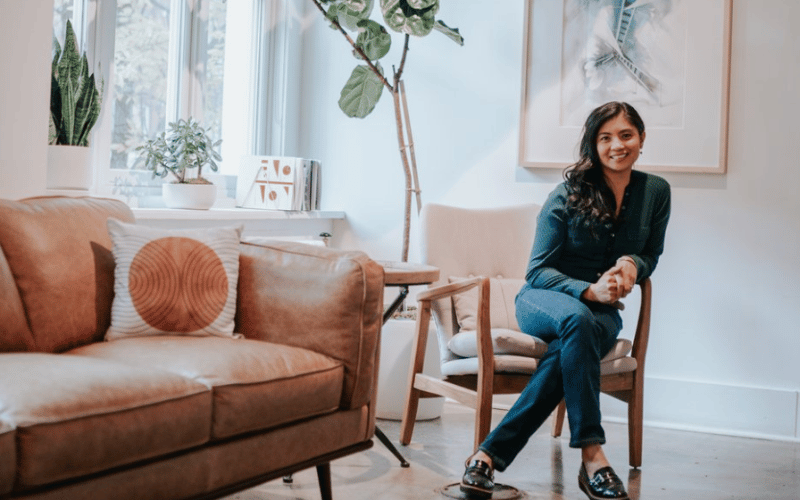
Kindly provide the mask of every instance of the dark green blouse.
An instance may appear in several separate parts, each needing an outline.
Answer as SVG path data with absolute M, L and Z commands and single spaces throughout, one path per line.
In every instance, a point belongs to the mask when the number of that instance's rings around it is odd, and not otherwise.
M 550 194 L 539 215 L 534 242 L 525 278 L 532 288 L 549 289 L 566 293 L 577 298 L 606 271 L 615 265 L 617 259 L 625 254 L 631 256 L 637 264 L 637 282 L 651 275 L 664 248 L 665 235 L 670 213 L 670 185 L 660 176 L 633 170 L 630 182 L 626 190 L 617 220 L 595 228 L 595 236 L 586 223 L 578 224 L 566 208 L 567 192 L 565 184 L 561 184 Z

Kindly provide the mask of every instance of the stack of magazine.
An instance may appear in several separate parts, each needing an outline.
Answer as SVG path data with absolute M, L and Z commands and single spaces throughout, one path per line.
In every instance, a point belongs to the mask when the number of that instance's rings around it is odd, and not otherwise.
M 292 157 L 258 156 L 249 155 L 242 157 L 237 181 L 236 202 L 237 207 L 264 209 L 298 211 L 319 210 L 320 202 L 320 163 L 314 160 Z

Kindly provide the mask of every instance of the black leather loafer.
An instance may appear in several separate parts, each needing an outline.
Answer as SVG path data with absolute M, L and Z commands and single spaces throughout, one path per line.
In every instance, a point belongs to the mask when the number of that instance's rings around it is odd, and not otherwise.
M 487 463 L 480 460 L 473 460 L 466 464 L 466 469 L 461 481 L 460 490 L 469 498 L 484 499 L 488 499 L 492 497 L 494 487 L 493 476 L 493 468 Z
M 611 467 L 604 467 L 597 470 L 590 480 L 585 467 L 582 463 L 578 478 L 580 488 L 591 500 L 630 500 L 626 492 L 622 482 Z

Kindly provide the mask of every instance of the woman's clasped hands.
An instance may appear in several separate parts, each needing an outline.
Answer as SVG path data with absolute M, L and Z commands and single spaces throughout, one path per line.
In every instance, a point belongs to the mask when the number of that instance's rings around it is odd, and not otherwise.
M 583 294 L 583 298 L 587 300 L 612 305 L 621 308 L 622 304 L 618 303 L 619 300 L 625 297 L 631 292 L 636 281 L 637 273 L 637 267 L 630 258 L 621 258 L 614 266 L 601 275 L 597 282 L 592 284 Z

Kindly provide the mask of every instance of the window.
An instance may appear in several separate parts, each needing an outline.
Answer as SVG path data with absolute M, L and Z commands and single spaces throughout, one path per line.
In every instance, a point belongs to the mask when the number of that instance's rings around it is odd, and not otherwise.
M 99 170 L 96 184 L 99 194 L 119 194 L 142 198 L 136 193 L 161 183 L 151 181 L 135 148 L 166 129 L 167 124 L 178 119 L 194 118 L 211 131 L 211 137 L 223 139 L 219 174 L 236 176 L 240 156 L 244 154 L 283 154 L 284 133 L 282 129 L 286 108 L 287 25 L 298 17 L 291 0 L 55 0 L 54 27 L 57 33 L 71 17 L 82 46 L 91 47 L 90 62 L 102 76 L 105 84 L 101 117 L 92 135 L 95 163 Z

